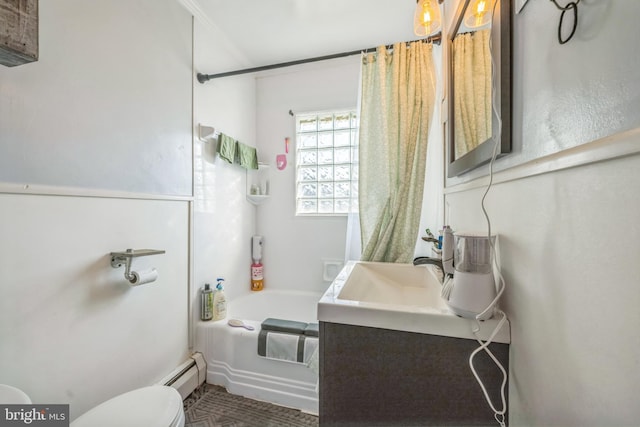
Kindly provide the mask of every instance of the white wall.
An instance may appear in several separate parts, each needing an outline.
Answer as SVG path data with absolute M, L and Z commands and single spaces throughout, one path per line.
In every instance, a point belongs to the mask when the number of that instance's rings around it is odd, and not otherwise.
M 637 377 L 640 346 L 636 331 L 640 318 L 637 308 L 640 298 L 638 283 L 640 268 L 638 264 L 640 231 L 637 220 L 640 215 L 638 169 L 640 157 L 636 155 L 497 185 L 490 192 L 487 205 L 494 231 L 500 237 L 500 253 L 507 289 L 503 305 L 511 320 L 510 424 L 520 426 L 627 426 L 636 424 L 639 414 L 636 402 L 640 387 Z M 456 228 L 486 230 L 479 206 L 483 188 L 447 194 L 451 222 Z
M 38 403 L 70 403 L 72 419 L 113 395 L 157 382 L 187 358 L 188 349 L 187 316 L 188 301 L 190 200 L 192 190 L 191 109 L 191 17 L 175 0 L 93 1 L 64 0 L 40 3 L 40 61 L 13 68 L 0 67 L 0 295 L 0 382 L 20 387 Z M 157 282 L 132 289 L 124 279 L 124 269 L 111 269 L 108 253 L 129 248 L 166 249 L 166 254 L 135 260 L 134 268 L 157 267 L 160 276 Z
M 217 277 L 224 277 L 226 297 L 230 299 L 250 292 L 250 241 L 256 227 L 256 208 L 246 200 L 246 170 L 236 165 L 230 165 L 215 155 L 215 141 L 204 142 L 196 140 L 194 147 L 195 152 L 194 169 L 194 231 L 194 261 L 195 265 L 193 297 L 195 318 L 199 318 L 198 291 L 206 283 L 214 284 Z M 194 126 L 201 124 L 212 127 L 248 145 L 256 146 L 255 77 L 250 75 L 213 80 L 203 84 L 194 82 Z M 194 36 L 195 50 L 195 71 L 207 74 L 243 68 L 233 56 L 233 48 L 219 42 L 220 38 L 216 37 L 215 28 L 200 19 L 196 19 Z
M 356 56 L 282 69 L 257 79 L 257 133 L 260 160 L 270 164 L 270 199 L 258 207 L 257 232 L 264 236 L 264 255 L 265 287 L 284 289 L 323 291 L 329 283 L 323 283 L 323 259 L 343 261 L 345 252 L 346 217 L 295 217 L 295 118 L 288 114 L 290 110 L 296 113 L 352 108 L 357 107 L 358 95 L 360 56 Z M 292 140 L 287 158 L 288 166 L 282 172 L 275 167 L 276 154 L 284 154 L 286 136 Z
M 0 327 L 0 382 L 19 387 L 37 403 L 69 403 L 72 419 L 99 403 L 115 395 L 158 381 L 187 358 L 188 203 L 170 200 L 139 200 L 133 199 L 0 194 Z M 149 248 L 166 250 L 165 254 L 136 259 L 133 263 L 134 272 L 155 267 L 160 275 L 156 282 L 132 288 L 124 277 L 124 268 L 115 269 L 110 266 L 110 251 Z
M 515 153 L 499 161 L 497 169 L 523 164 L 504 173 L 523 171 L 524 178 L 497 184 L 486 198 L 494 232 L 500 235 L 500 255 L 507 285 L 503 306 L 511 319 L 510 425 L 522 426 L 635 426 L 640 416 L 637 400 L 640 389 L 637 379 L 640 342 L 637 337 L 640 269 L 638 265 L 640 230 L 637 222 L 640 213 L 638 169 L 640 162 L 638 154 L 606 160 L 621 147 L 640 147 L 639 131 L 620 133 L 640 126 L 640 83 L 636 80 L 639 57 L 634 51 L 640 32 L 634 22 L 640 11 L 640 3 L 628 1 L 580 2 L 580 24 L 574 39 L 560 47 L 555 38 L 559 13 L 550 2 L 529 1 L 521 14 L 515 17 L 514 54 Z M 484 179 L 453 185 L 487 173 L 486 166 L 460 179 L 449 180 L 446 192 L 447 217 L 454 229 L 487 229 L 480 208 Z M 529 177 L 524 167 L 539 171 L 564 164 L 575 155 L 594 163 Z M 585 147 L 526 163 L 532 159 L 579 145 Z M 584 144 L 612 134 L 611 140 Z
M 191 195 L 191 146 L 190 121 L 191 32 L 189 16 L 174 2 L 163 0 L 160 7 L 152 0 L 141 0 L 131 5 L 124 0 L 88 2 L 66 0 L 54 3 L 41 2 L 39 19 L 39 61 L 12 68 L 0 67 L 0 171 L 0 182 L 10 182 L 120 190 L 158 194 Z

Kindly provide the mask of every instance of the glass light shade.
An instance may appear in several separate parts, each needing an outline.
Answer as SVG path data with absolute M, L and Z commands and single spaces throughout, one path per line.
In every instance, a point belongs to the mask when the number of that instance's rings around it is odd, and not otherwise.
M 416 6 L 414 14 L 414 33 L 418 36 L 424 37 L 432 35 L 440 31 L 441 25 L 441 18 L 439 5 L 437 0 L 418 0 Z
M 487 24 L 491 21 L 492 15 L 491 10 L 492 0 L 476 0 L 468 10 L 468 15 L 465 19 L 465 25 L 470 28 L 478 28 L 483 26 Z

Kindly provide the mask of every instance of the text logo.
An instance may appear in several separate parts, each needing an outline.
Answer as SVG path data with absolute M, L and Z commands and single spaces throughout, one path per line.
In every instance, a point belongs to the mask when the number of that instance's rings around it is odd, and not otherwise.
M 8 405 L 0 404 L 0 427 L 30 426 L 39 427 L 69 427 L 69 404 L 36 405 L 32 404 L 26 405 Z

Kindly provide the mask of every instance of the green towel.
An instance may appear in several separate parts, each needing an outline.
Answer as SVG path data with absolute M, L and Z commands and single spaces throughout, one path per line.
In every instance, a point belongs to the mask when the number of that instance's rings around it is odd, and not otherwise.
M 218 153 L 221 158 L 229 163 L 234 163 L 235 158 L 237 154 L 236 149 L 237 141 L 234 139 L 224 134 L 220 133 L 218 139 L 218 145 L 217 149 Z
M 248 146 L 237 141 L 236 161 L 240 166 L 246 169 L 258 169 L 258 163 L 257 152 L 256 148 Z

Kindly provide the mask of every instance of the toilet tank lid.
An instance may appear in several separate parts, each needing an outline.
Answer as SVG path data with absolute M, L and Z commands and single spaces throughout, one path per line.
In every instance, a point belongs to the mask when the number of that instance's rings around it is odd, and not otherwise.
M 183 411 L 181 397 L 178 391 L 173 388 L 165 386 L 150 386 L 131 391 L 117 396 L 95 407 L 79 417 L 71 423 L 71 427 L 111 427 L 115 426 L 124 427 L 142 427 L 146 426 L 169 427 L 174 426 L 176 421 L 180 418 Z
M 0 404 L 31 404 L 32 402 L 28 395 L 21 390 L 12 386 L 0 384 Z

